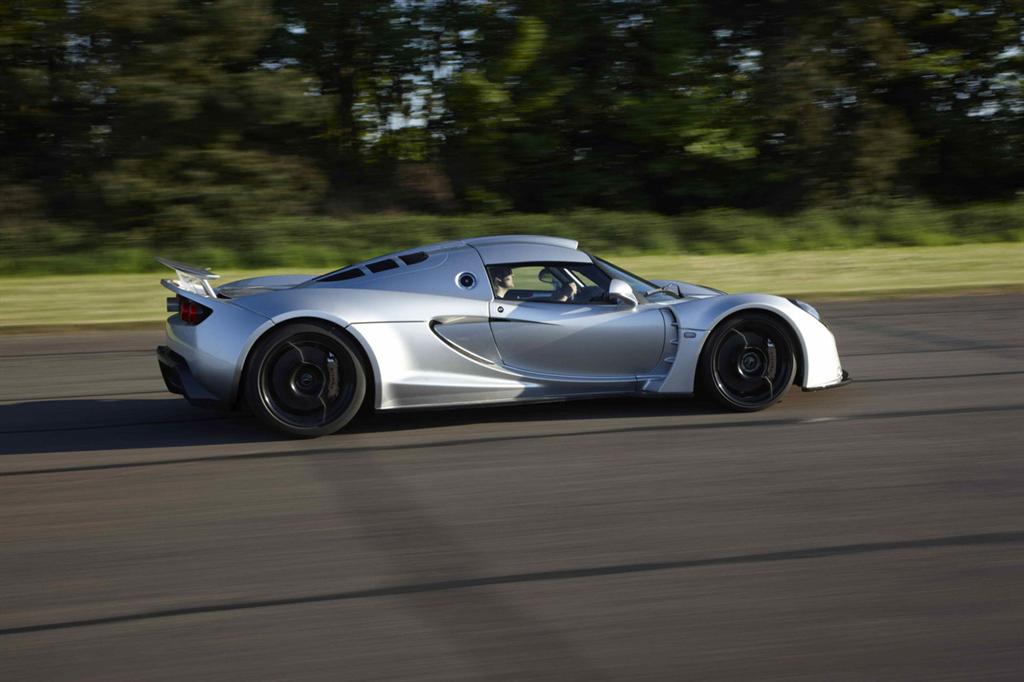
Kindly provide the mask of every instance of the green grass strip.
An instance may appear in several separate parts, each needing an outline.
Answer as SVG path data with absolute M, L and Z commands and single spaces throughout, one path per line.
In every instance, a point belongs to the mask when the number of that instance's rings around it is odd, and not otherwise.
M 650 255 L 611 257 L 618 265 L 649 278 L 677 279 L 708 285 L 730 292 L 758 291 L 817 300 L 852 297 L 884 297 L 910 295 L 1024 290 L 1024 244 L 1016 242 L 932 247 L 881 248 L 716 255 Z M 159 273 L 130 274 L 0 277 L 0 333 L 89 327 L 158 325 L 166 316 L 164 300 L 170 293 L 159 285 Z M 301 267 L 291 269 L 220 271 L 224 282 L 264 274 L 304 271 Z M 324 268 L 310 268 L 310 274 L 321 272 Z

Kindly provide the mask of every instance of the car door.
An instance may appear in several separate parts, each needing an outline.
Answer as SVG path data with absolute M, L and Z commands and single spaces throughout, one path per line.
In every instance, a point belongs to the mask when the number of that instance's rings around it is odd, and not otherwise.
M 601 301 L 582 302 L 539 300 L 536 296 L 523 300 L 505 300 L 497 298 L 490 303 L 491 328 L 502 363 L 511 369 L 551 375 L 581 378 L 622 378 L 648 374 L 662 362 L 666 335 L 666 320 L 659 306 L 648 304 L 632 306 Z M 522 296 L 522 289 L 514 291 Z

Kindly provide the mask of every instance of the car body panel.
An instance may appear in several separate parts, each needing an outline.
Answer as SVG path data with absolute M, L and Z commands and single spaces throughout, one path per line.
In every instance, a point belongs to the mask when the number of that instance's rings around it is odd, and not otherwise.
M 491 364 L 500 364 L 501 360 L 491 328 L 491 321 L 488 317 L 468 316 L 440 316 L 431 321 L 430 325 L 433 332 L 452 348 L 466 355 L 471 359 Z
M 665 323 L 660 310 L 651 306 L 635 308 L 611 304 L 595 305 L 567 305 L 560 303 L 497 300 L 490 303 L 491 327 L 500 357 L 508 368 L 558 375 L 585 377 L 605 377 L 619 379 L 651 372 L 661 362 L 665 336 Z

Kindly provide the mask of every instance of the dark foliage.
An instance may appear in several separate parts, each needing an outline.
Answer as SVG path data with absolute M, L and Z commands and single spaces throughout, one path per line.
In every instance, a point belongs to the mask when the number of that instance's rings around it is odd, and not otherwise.
M 341 217 L 385 210 L 443 213 L 598 209 L 673 214 L 720 206 L 786 214 L 822 205 L 849 206 L 899 197 L 947 204 L 1014 199 L 1024 187 L 1024 8 L 1018 0 L 924 1 L 607 0 L 594 2 L 418 0 L 149 0 L 5 0 L 0 5 L 0 224 L 5 241 L 30 238 L 36 224 L 73 224 L 145 239 L 233 229 L 275 216 L 328 215 Z

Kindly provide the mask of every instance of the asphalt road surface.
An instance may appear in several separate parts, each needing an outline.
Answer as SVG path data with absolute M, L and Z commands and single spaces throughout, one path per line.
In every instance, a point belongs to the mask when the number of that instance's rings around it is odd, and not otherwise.
M 756 415 L 729 414 L 692 400 L 619 400 L 370 416 L 348 433 L 312 441 L 282 440 L 248 417 L 205 413 L 164 392 L 152 351 L 161 335 L 147 332 L 0 338 L 0 680 L 200 680 L 231 679 L 432 680 L 526 679 L 775 680 L 1021 680 L 1024 668 L 1024 295 L 831 304 L 821 306 L 855 382 L 835 391 L 789 394 L 783 403 Z

